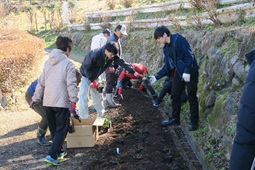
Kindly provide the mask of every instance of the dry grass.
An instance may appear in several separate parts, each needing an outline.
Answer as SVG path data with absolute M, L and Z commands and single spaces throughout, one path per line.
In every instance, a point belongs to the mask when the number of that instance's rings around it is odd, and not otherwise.
M 34 77 L 35 74 L 38 73 L 38 66 L 41 65 L 42 57 L 44 54 L 44 40 L 31 35 L 25 32 L 16 30 L 0 30 L 0 87 L 1 91 L 5 94 L 11 94 L 13 98 L 13 92 L 21 88 L 29 82 L 31 81 L 31 77 Z

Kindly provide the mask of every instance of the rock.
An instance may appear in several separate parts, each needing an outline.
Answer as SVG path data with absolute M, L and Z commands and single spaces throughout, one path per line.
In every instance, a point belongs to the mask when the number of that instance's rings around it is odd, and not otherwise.
M 233 70 L 237 77 L 243 82 L 245 82 L 246 76 L 247 78 L 247 73 L 245 71 L 245 67 L 241 61 L 237 61 L 234 65 Z
M 222 46 L 222 44 L 223 44 L 225 40 L 226 34 L 225 32 L 221 32 L 217 38 L 215 42 L 215 45 L 218 47 Z
M 239 78 L 236 76 L 232 79 L 232 86 L 239 86 L 241 82 Z
M 207 98 L 206 97 L 205 107 L 208 108 L 212 107 L 215 103 L 216 95 L 215 97 L 215 92 L 213 91 L 212 90 Z

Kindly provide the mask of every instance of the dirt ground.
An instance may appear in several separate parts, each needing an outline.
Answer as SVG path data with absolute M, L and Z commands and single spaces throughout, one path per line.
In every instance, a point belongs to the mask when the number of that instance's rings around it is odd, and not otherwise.
M 161 109 L 153 107 L 150 98 L 138 90 L 134 89 L 128 89 L 123 91 L 124 100 L 116 99 L 117 101 L 121 102 L 122 106 L 116 109 L 110 109 L 106 111 L 106 116 L 112 120 L 112 131 L 106 133 L 102 131 L 95 147 L 91 148 L 67 149 L 68 154 L 66 157 L 56 169 L 71 170 L 71 169 L 92 170 L 97 170 L 101 169 L 108 170 L 174 170 L 186 170 L 190 169 L 199 170 L 203 168 L 199 163 L 187 142 L 185 137 L 182 132 L 180 127 L 174 127 L 166 128 L 159 126 L 165 116 Z M 28 111 L 18 112 L 0 112 L 0 168 L 5 170 L 14 169 L 22 170 L 29 169 L 52 169 L 54 167 L 44 162 L 44 158 L 46 155 L 49 147 L 44 147 L 37 144 L 35 139 L 37 126 L 40 117 L 28 107 Z M 115 153 L 118 147 L 121 154 Z

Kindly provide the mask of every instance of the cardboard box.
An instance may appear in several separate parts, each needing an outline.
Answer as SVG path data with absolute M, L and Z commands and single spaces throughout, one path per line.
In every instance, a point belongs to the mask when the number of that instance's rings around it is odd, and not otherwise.
M 67 148 L 75 148 L 90 147 L 94 147 L 94 146 L 96 142 L 99 137 L 98 127 L 101 126 L 103 126 L 105 119 L 103 118 L 98 118 L 94 119 L 89 118 L 85 119 L 81 119 L 81 122 L 77 121 L 79 120 L 73 119 L 73 120 L 75 131 L 74 133 L 68 133 L 66 138 L 67 144 Z

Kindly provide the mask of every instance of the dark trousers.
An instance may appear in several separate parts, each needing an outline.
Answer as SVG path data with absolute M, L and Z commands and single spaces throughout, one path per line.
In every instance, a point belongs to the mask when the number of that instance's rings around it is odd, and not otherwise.
M 185 90 L 185 86 L 187 87 L 188 99 L 190 106 L 190 120 L 192 124 L 197 125 L 199 120 L 199 110 L 198 99 L 196 95 L 197 93 L 198 73 L 198 71 L 194 71 L 196 72 L 192 72 L 191 75 L 190 82 L 184 82 L 181 77 L 177 74 L 173 77 L 172 88 L 171 94 L 172 104 L 172 109 L 173 109 L 172 113 L 172 117 L 178 120 L 180 120 L 181 102 L 181 95 L 184 90 Z
M 107 68 L 105 72 L 106 76 L 106 82 L 105 93 L 113 93 L 113 89 L 115 88 L 117 81 L 118 77 L 118 73 L 117 75 L 115 71 L 114 73 L 109 72 L 109 68 Z
M 159 94 L 158 99 L 158 104 L 160 104 L 163 100 L 163 99 L 167 93 L 170 95 L 171 95 L 172 87 L 172 82 L 173 80 L 169 78 L 166 78 L 163 86 Z M 185 90 L 184 89 L 181 95 L 181 103 L 185 103 L 188 99 L 188 97 Z
M 57 159 L 59 153 L 61 153 L 63 144 L 67 134 L 69 125 L 69 121 L 70 113 L 68 108 L 63 108 L 49 107 L 45 107 L 46 109 L 46 113 L 49 125 L 50 133 L 51 131 L 52 141 L 53 141 L 51 147 L 49 151 L 49 154 L 52 158 Z
M 143 79 L 143 81 L 142 79 L 143 83 L 147 89 L 150 93 L 153 99 L 153 100 L 157 100 L 158 98 L 157 94 L 154 89 L 150 84 L 149 80 L 147 79 Z
M 130 88 L 132 85 L 133 87 L 133 85 L 129 78 L 124 78 L 122 81 L 122 85 L 123 89 L 128 88 Z
M 33 110 L 41 116 L 41 121 L 39 123 L 39 128 L 45 131 L 46 131 L 48 127 L 48 123 L 46 113 L 45 107 L 42 105 L 42 101 L 38 101 L 40 102 L 36 102 L 36 104 L 34 106 Z M 31 94 L 28 92 L 26 92 L 25 97 L 28 104 L 30 104 L 30 103 L 32 100 L 32 94 Z
M 158 103 L 161 103 L 162 102 L 164 97 L 167 93 L 171 95 L 172 83 L 172 81 L 168 78 L 167 77 L 162 88 L 159 94 L 158 99 Z
M 230 170 L 250 170 L 254 159 L 255 157 L 255 143 L 254 122 L 254 112 L 249 106 L 244 104 L 241 101 L 240 107 L 239 105 L 238 121 L 236 126 L 237 130 L 236 136 L 235 136 L 230 159 Z
M 235 139 L 234 142 L 231 155 L 230 164 L 230 170 L 250 170 L 253 162 L 253 160 L 255 156 L 255 145 L 242 144 L 237 142 Z

